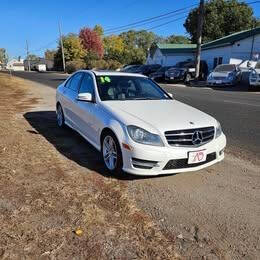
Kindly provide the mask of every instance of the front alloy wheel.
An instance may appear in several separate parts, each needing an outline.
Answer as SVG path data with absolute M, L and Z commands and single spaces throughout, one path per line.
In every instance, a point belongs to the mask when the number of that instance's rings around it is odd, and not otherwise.
M 190 83 L 191 79 L 191 76 L 188 72 L 185 77 L 185 81 L 186 83 Z
M 122 157 L 121 152 L 117 139 L 112 134 L 108 134 L 104 137 L 102 145 L 102 153 L 104 162 L 106 167 L 110 172 L 115 173 L 119 173 L 122 169 Z

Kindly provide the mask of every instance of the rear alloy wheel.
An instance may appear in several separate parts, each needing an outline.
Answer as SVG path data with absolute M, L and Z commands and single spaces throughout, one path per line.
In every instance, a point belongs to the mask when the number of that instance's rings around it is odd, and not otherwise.
M 102 142 L 102 150 L 103 160 L 105 165 L 108 170 L 114 174 L 119 174 L 122 170 L 122 155 L 120 147 L 118 142 L 116 138 L 113 133 L 109 133 L 105 135 Z
M 57 122 L 58 126 L 62 128 L 62 126 L 63 128 L 65 124 L 64 123 L 64 116 L 62 108 L 60 104 L 57 106 L 56 117 L 57 115 Z
M 191 79 L 191 76 L 188 72 L 185 77 L 185 83 L 190 83 Z

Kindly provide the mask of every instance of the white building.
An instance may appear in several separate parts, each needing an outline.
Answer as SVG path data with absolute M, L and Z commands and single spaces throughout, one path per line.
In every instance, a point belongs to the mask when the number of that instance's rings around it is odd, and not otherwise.
M 20 60 L 15 59 L 11 59 L 13 60 L 10 60 L 7 64 L 6 68 L 9 70 L 18 71 L 24 71 L 24 65 L 23 61 L 24 63 L 23 59 L 18 59 Z
M 246 60 L 256 60 L 260 59 L 260 27 L 253 29 L 244 31 L 233 34 L 216 40 L 202 45 L 202 53 L 201 58 L 206 61 L 210 71 L 219 64 L 226 63 L 230 63 L 231 59 Z M 156 50 L 150 51 L 147 61 L 148 64 L 174 65 L 180 61 L 184 61 L 188 59 L 194 60 L 196 51 L 196 45 L 178 44 L 157 44 Z
M 177 62 L 184 61 L 189 59 L 193 60 L 194 58 L 194 51 L 196 48 L 196 44 L 157 44 L 155 49 L 151 49 L 148 56 L 147 60 L 147 64 L 159 64 L 165 66 L 171 65 L 175 65 Z

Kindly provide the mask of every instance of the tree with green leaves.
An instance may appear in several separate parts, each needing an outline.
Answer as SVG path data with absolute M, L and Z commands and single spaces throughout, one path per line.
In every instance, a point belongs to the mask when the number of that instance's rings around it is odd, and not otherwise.
M 94 33 L 95 31 L 101 38 L 104 34 L 104 30 L 102 26 L 100 25 L 95 25 L 95 27 L 93 29 Z
M 72 33 L 69 34 L 65 36 L 62 36 L 63 42 L 64 54 L 66 63 L 67 62 L 77 60 L 81 60 L 85 58 L 86 53 L 82 46 L 81 41 L 77 35 Z M 55 53 L 54 58 L 54 66 L 57 68 L 61 68 L 62 66 L 62 56 L 61 47 L 60 43 L 59 43 L 57 52 Z
M 105 51 L 104 59 L 106 60 L 113 59 L 111 60 L 116 60 L 120 62 L 123 62 L 123 52 L 126 47 L 121 37 L 116 35 L 111 35 L 103 38 L 104 47 Z
M 165 43 L 174 44 L 187 44 L 191 43 L 190 39 L 185 36 L 181 35 L 170 35 L 170 36 L 166 38 Z
M 26 59 L 31 61 L 35 61 L 40 59 L 40 57 L 34 54 L 29 54 L 26 58 Z
M 54 60 L 55 55 L 57 51 L 58 50 L 53 50 L 47 49 L 44 54 L 45 59 L 48 60 Z
M 208 42 L 231 34 L 237 32 L 244 30 L 253 28 L 257 19 L 253 15 L 253 10 L 247 3 L 236 0 L 209 0 L 205 5 L 205 19 L 203 27 L 203 42 Z M 193 43 L 196 43 L 197 34 L 198 12 L 198 8 L 194 8 L 196 9 L 191 10 L 184 24 L 184 26 L 189 34 Z
M 0 48 L 0 63 L 2 63 L 6 64 L 8 60 L 8 56 L 5 48 Z

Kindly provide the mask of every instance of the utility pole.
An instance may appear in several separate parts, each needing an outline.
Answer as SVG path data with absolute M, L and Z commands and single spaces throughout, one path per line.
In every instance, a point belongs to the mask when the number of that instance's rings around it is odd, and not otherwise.
M 31 71 L 30 62 L 29 51 L 29 47 L 27 39 L 26 41 L 26 49 L 27 55 L 28 67 L 28 71 Z
M 202 35 L 202 34 L 204 18 L 204 0 L 200 0 L 200 3 L 198 13 L 198 19 L 197 36 L 197 42 L 196 59 L 196 78 L 198 81 L 200 69 L 201 51 Z
M 252 38 L 253 36 L 252 41 L 251 49 L 250 56 L 250 60 L 253 60 L 253 54 L 254 48 L 255 36 L 253 32 L 252 34 Z M 256 21 L 254 21 L 252 25 L 252 30 L 256 28 Z
M 65 61 L 64 53 L 63 42 L 61 30 L 61 24 L 59 21 L 59 27 L 60 41 L 62 54 L 63 68 L 64 74 L 66 72 L 66 68 Z

